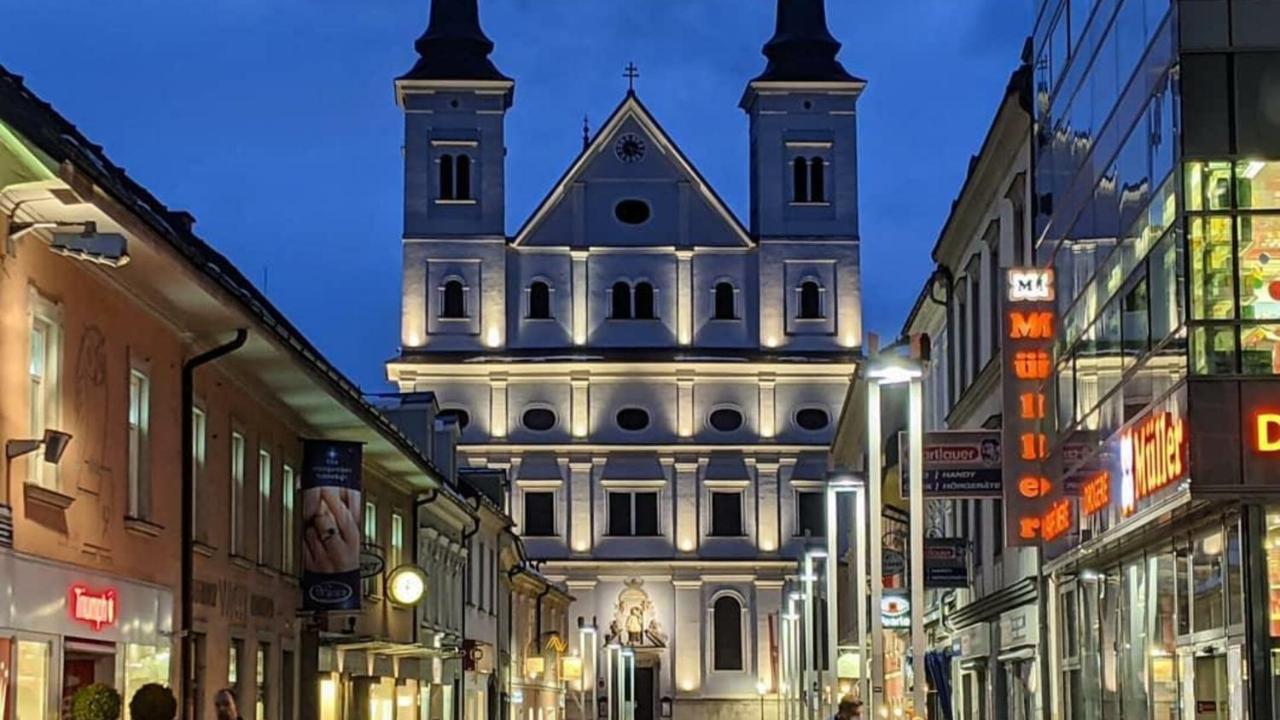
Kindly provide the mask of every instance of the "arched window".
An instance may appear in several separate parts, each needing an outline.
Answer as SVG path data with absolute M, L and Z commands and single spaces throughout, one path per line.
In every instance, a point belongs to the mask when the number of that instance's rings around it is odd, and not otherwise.
M 459 279 L 448 280 L 444 285 L 442 306 L 440 317 L 448 319 L 460 319 L 466 317 L 464 285 Z
M 470 178 L 471 172 L 471 162 L 470 157 L 464 154 L 459 154 L 456 160 L 456 177 L 455 181 L 456 193 L 456 199 L 463 200 L 467 200 L 471 198 L 471 182 Z
M 821 294 L 821 289 L 818 283 L 814 281 L 804 281 L 799 288 L 800 299 L 799 308 L 799 319 L 819 319 L 823 317 Z
M 635 319 L 655 319 L 655 293 L 652 285 L 647 282 L 640 282 L 635 286 L 634 292 Z
M 804 158 L 797 157 L 793 161 L 793 201 L 797 203 L 803 203 L 808 201 L 808 172 L 807 163 Z
M 440 155 L 439 162 L 439 173 L 438 184 L 439 198 L 448 200 L 455 198 L 454 172 L 454 157 L 449 154 Z
M 630 319 L 632 316 L 631 297 L 631 288 L 625 281 L 619 281 L 614 283 L 611 293 L 612 308 L 611 319 Z
M 810 160 L 809 169 L 809 202 L 820 203 L 825 201 L 825 164 L 823 159 L 819 157 L 815 157 Z
M 529 294 L 528 319 L 551 319 L 550 298 L 550 289 L 547 283 L 540 281 L 535 281 L 530 285 Z
M 722 320 L 736 319 L 736 306 L 735 290 L 732 284 L 728 282 L 720 282 L 715 287 L 714 291 L 715 319 Z
M 717 671 L 745 671 L 743 646 L 742 605 L 733 595 L 724 595 L 715 600 L 712 611 L 713 643 L 713 668 Z

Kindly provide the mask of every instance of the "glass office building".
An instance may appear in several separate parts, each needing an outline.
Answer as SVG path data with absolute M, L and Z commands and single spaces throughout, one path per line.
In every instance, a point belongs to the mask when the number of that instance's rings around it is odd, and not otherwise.
M 1036 262 L 1055 269 L 1059 328 L 1050 389 L 1056 405 L 1046 422 L 1055 440 L 1048 461 L 1072 509 L 1071 529 L 1044 547 L 1046 584 L 1048 716 L 1070 720 L 1252 718 L 1280 717 L 1280 258 L 1280 0 L 1041 0 L 1034 29 Z

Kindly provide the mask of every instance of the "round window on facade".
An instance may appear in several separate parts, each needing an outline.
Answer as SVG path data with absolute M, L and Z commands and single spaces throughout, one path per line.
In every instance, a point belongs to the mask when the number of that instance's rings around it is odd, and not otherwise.
M 617 413 L 616 420 L 619 427 L 625 430 L 632 431 L 638 431 L 646 429 L 650 423 L 649 413 L 645 410 L 640 408 L 626 408 L 621 410 Z
M 824 429 L 829 425 L 830 419 L 828 414 L 825 410 L 818 408 L 805 408 L 796 413 L 795 417 L 797 425 L 803 429 L 809 431 L 816 431 Z
M 732 432 L 740 429 L 743 423 L 743 415 L 737 410 L 729 408 L 722 408 L 712 412 L 709 418 L 710 425 L 716 430 L 722 432 Z
M 639 225 L 648 221 L 651 215 L 650 206 L 646 202 L 636 199 L 626 199 L 618 203 L 615 207 L 615 216 L 620 222 L 630 225 Z
M 442 410 L 438 413 L 438 417 L 443 418 L 455 418 L 459 429 L 464 431 L 470 423 L 470 415 L 466 410 L 459 408 L 448 408 Z
M 555 413 L 551 410 L 546 408 L 531 408 L 524 413 L 522 421 L 524 426 L 528 429 L 540 432 L 550 430 L 555 426 L 557 418 Z

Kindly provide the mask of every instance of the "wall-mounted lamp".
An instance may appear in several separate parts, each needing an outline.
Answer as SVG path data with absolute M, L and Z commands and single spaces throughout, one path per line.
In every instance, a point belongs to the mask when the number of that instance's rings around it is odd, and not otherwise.
M 72 434 L 52 429 L 46 429 L 42 438 L 38 439 L 12 439 L 7 441 L 5 445 L 5 453 L 7 461 L 35 452 L 42 446 L 44 447 L 44 461 L 55 464 L 59 463 L 61 458 L 72 438 Z
M 668 696 L 664 696 L 659 700 L 660 713 L 660 717 L 665 718 L 671 718 L 673 713 L 673 702 L 672 698 Z
M 6 241 L 6 251 L 12 254 L 17 240 L 25 235 L 38 230 L 55 230 L 61 228 L 82 228 L 80 233 L 55 233 L 49 247 L 51 251 L 61 255 L 117 268 L 131 261 L 127 251 L 127 239 L 116 233 L 98 233 L 95 222 L 40 221 L 11 223 Z
M 597 703 L 597 717 L 603 720 L 609 716 L 609 701 L 607 696 L 599 696 Z

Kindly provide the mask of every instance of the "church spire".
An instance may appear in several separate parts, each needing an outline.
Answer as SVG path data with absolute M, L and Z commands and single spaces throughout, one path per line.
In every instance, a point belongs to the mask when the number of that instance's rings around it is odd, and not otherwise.
M 400 79 L 407 80 L 486 80 L 509 81 L 494 65 L 488 57 L 495 45 L 484 33 L 479 22 L 477 0 L 431 0 L 429 23 L 426 32 L 416 41 L 415 46 L 420 58 L 411 70 Z
M 829 32 L 826 19 L 825 0 L 778 0 L 775 35 L 764 45 L 763 53 L 769 60 L 764 72 L 755 81 L 828 82 L 846 82 L 859 80 L 846 71 L 836 57 L 842 45 Z

